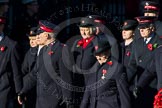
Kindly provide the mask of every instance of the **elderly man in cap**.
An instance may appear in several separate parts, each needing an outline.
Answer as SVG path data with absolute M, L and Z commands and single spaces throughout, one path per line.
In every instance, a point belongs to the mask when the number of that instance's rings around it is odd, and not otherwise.
M 35 63 L 37 55 L 38 50 L 38 46 L 37 37 L 36 38 L 37 34 L 37 30 L 38 28 L 37 27 L 33 27 L 32 29 L 31 27 L 30 33 L 27 35 L 29 35 L 30 45 L 31 48 L 29 49 L 25 56 L 23 65 L 22 66 L 22 70 L 24 75 L 25 75 L 30 72 L 31 72 L 32 69 Z
M 71 99 L 72 101 L 71 93 L 70 89 L 68 87 L 71 83 L 70 62 L 68 50 L 66 45 L 62 44 L 56 39 L 58 31 L 58 27 L 56 25 L 49 22 L 45 20 L 41 20 L 40 22 L 39 20 L 39 26 L 40 26 L 37 33 L 40 35 L 38 35 L 41 39 L 42 40 L 38 43 L 46 45 L 41 49 L 37 58 L 36 65 L 33 70 L 29 74 L 24 77 L 23 82 L 23 88 L 19 94 L 18 99 L 18 100 L 21 105 L 24 100 L 24 96 L 26 92 L 34 86 L 36 85 L 37 89 L 36 106 L 36 108 L 63 108 L 69 105 L 70 101 Z
M 109 42 L 111 46 L 111 50 L 112 56 L 114 56 L 118 61 L 119 59 L 119 48 L 118 43 L 114 36 L 114 34 L 112 34 L 112 32 L 108 29 L 110 28 L 107 28 L 105 24 L 106 24 L 106 21 L 104 17 L 97 15 L 90 15 L 86 17 L 89 18 L 95 21 L 93 22 L 97 24 L 95 24 L 96 28 L 96 34 L 99 39 L 101 38 L 105 38 Z
M 148 65 L 149 65 L 153 58 L 156 47 L 161 44 L 161 39 L 156 35 L 155 30 L 154 21 L 155 17 L 145 16 L 141 16 L 143 17 L 137 17 L 137 21 L 139 22 L 139 26 L 138 26 L 140 33 L 141 37 L 133 41 L 132 48 L 133 49 L 132 52 L 128 66 L 129 71 L 127 72 L 128 74 L 129 81 L 132 85 L 129 86 L 131 86 L 131 92 L 133 89 L 133 85 L 134 86 L 138 83 L 137 82 L 147 66 Z M 135 108 L 138 107 L 143 107 L 152 108 L 153 98 L 156 92 L 156 85 L 154 80 L 152 83 L 150 83 L 149 87 L 147 87 L 144 93 L 135 101 L 134 100 L 135 104 L 133 105 Z
M 23 76 L 27 75 L 30 71 L 31 72 L 35 65 L 37 56 L 38 48 L 38 43 L 40 43 L 36 41 L 38 41 L 36 37 L 37 35 L 37 31 L 38 27 L 35 27 L 31 28 L 31 29 L 29 34 L 27 34 L 29 38 L 30 42 L 30 48 L 26 54 L 22 65 L 22 70 Z M 36 89 L 35 87 L 29 91 L 26 95 L 27 99 L 25 103 L 25 105 L 26 107 L 35 108 L 36 100 Z
M 80 21 L 79 28 L 81 36 L 80 35 L 81 39 L 75 41 L 72 48 L 72 53 L 74 60 L 74 72 L 73 79 L 74 85 L 79 87 L 82 88 L 81 91 L 75 91 L 74 96 L 76 103 L 75 101 L 76 106 L 74 107 L 78 108 L 79 107 L 82 100 L 82 96 L 83 96 L 85 81 L 86 83 L 90 75 L 89 73 L 88 73 L 91 68 L 96 64 L 97 60 L 94 55 L 94 47 L 97 39 L 95 34 L 96 32 L 96 28 L 93 20 L 89 18 L 83 17 Z
M 111 56 L 111 52 L 110 49 L 111 47 L 108 41 L 106 40 L 99 40 L 98 43 L 99 44 L 95 46 L 95 56 L 98 61 L 100 65 L 97 69 L 97 71 L 92 74 L 89 78 L 88 82 L 86 83 L 87 87 L 85 91 L 81 106 L 81 108 L 131 108 L 130 103 L 130 99 L 128 85 L 126 78 L 126 74 L 123 70 L 123 66 Z
M 0 19 L 0 107 L 3 108 L 14 108 L 14 98 L 16 95 L 16 93 L 19 93 L 22 87 L 22 83 L 21 68 L 21 60 L 19 52 L 20 50 L 16 42 L 13 41 L 6 36 L 3 32 L 4 27 L 6 19 L 5 18 L 1 16 Z

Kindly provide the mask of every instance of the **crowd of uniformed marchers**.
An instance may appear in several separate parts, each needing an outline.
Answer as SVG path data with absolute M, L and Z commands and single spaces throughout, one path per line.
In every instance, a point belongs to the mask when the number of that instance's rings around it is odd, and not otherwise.
M 20 20 L 15 29 L 19 29 L 21 32 L 17 32 L 21 38 L 15 37 L 19 41 L 15 41 L 9 38 L 4 32 L 4 28 L 6 24 L 6 18 L 2 14 L 0 17 L 0 108 L 21 108 L 19 107 L 28 108 L 162 108 L 162 29 L 162 22 L 158 20 L 159 11 L 160 9 L 158 3 L 150 1 L 145 1 L 140 4 L 142 4 L 144 12 L 144 16 L 138 16 L 133 19 L 128 19 L 123 22 L 121 29 L 121 33 L 123 40 L 120 44 L 111 31 L 105 26 L 106 22 L 104 17 L 97 15 L 88 15 L 81 18 L 78 24 L 76 24 L 80 32 L 77 36 L 73 36 L 71 40 L 66 43 L 61 43 L 57 36 L 61 32 L 61 27 L 46 20 L 39 20 L 38 24 L 34 19 L 36 17 L 24 17 L 30 19 Z M 21 31 L 22 27 L 27 26 L 25 22 L 30 20 L 35 22 L 35 26 L 28 26 L 26 31 Z M 28 7 L 37 5 L 36 0 L 25 0 L 24 3 Z M 29 38 L 30 42 L 26 44 L 26 39 L 20 36 L 25 34 Z M 26 46 L 30 43 L 30 47 L 27 52 L 21 49 Z M 6 0 L 2 2 L 2 6 L 8 5 Z

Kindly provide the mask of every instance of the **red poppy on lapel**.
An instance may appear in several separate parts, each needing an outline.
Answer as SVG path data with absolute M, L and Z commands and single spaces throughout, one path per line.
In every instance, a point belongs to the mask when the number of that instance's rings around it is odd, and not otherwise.
M 51 56 L 54 52 L 53 51 L 49 51 L 48 54 L 49 55 Z
M 79 40 L 81 41 L 78 41 L 77 46 L 78 47 L 83 46 L 84 43 L 83 40 Z
M 107 72 L 106 68 L 105 70 L 104 68 L 102 71 L 103 74 L 106 74 Z
M 5 46 L 1 46 L 0 48 L 1 52 L 4 52 L 5 50 Z
M 98 50 L 98 46 L 96 44 L 95 49 L 96 50 Z
M 129 52 L 128 50 L 126 53 L 126 56 L 130 56 L 131 54 L 130 50 Z
M 106 78 L 105 75 L 107 72 L 107 70 L 105 69 L 102 70 L 102 75 L 101 79 L 105 79 Z
M 113 65 L 113 62 L 112 61 L 108 61 L 107 64 L 111 66 Z
M 153 45 L 151 44 L 147 44 L 147 48 L 151 51 L 153 50 Z

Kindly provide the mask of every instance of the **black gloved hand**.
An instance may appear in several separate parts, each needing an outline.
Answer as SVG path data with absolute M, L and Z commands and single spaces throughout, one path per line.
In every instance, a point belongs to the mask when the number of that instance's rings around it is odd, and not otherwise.
M 134 86 L 133 92 L 133 96 L 136 98 L 138 98 L 142 91 L 142 88 L 137 86 L 135 88 Z
M 21 104 L 25 103 L 26 97 L 24 93 L 19 93 L 18 96 L 18 100 L 19 104 L 23 105 Z

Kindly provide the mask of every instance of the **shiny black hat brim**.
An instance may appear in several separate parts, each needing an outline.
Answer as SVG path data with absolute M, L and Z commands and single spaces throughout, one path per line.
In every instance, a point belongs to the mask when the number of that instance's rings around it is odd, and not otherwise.
M 108 50 L 110 50 L 111 47 L 109 46 L 105 46 L 104 48 L 100 48 L 96 50 L 95 50 L 94 54 L 96 54 L 94 55 L 102 53 Z
M 91 24 L 79 24 L 76 26 L 81 27 L 93 27 L 95 25 Z

